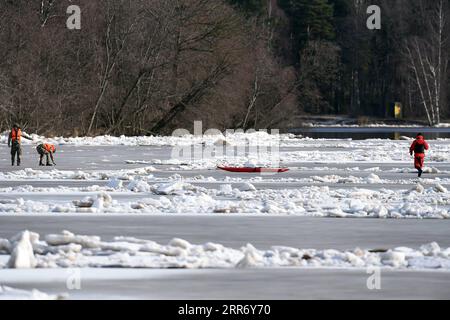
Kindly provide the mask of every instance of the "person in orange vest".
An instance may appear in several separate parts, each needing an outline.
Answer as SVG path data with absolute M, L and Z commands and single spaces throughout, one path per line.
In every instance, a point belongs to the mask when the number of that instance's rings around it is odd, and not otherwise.
M 56 147 L 52 144 L 44 143 L 38 145 L 36 149 L 40 157 L 39 165 L 44 167 L 43 160 L 44 156 L 46 156 L 46 166 L 53 166 L 50 162 L 50 157 L 54 166 L 56 164 L 54 160 L 53 155 L 56 151 Z
M 8 145 L 11 149 L 11 156 L 12 166 L 14 166 L 15 160 L 16 158 L 17 160 L 17 166 L 20 166 L 21 161 L 22 149 L 21 147 L 22 137 L 31 140 L 33 139 L 28 135 L 27 134 L 22 132 L 22 131 L 18 124 L 14 124 L 12 129 L 9 135 L 8 141 Z

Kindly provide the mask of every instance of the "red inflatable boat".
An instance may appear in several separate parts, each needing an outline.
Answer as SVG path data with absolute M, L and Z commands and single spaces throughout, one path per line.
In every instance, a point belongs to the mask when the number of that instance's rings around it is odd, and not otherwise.
M 287 168 L 273 168 L 253 167 L 227 167 L 217 166 L 218 169 L 230 172 L 243 173 L 261 173 L 265 172 L 270 173 L 281 173 L 289 171 L 289 169 Z

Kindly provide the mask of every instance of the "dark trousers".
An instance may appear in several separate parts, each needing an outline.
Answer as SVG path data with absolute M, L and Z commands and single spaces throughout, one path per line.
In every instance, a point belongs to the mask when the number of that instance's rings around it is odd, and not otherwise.
M 42 146 L 38 146 L 36 149 L 40 156 L 40 164 L 43 164 L 43 159 L 45 155 L 46 157 L 46 164 L 49 164 L 50 162 L 49 152 L 45 150 Z
M 22 150 L 21 145 L 20 143 L 13 143 L 11 147 L 11 157 L 12 165 L 14 165 L 15 161 L 16 157 L 17 159 L 17 165 L 20 165 L 21 161 Z
M 46 164 L 49 164 L 50 162 L 49 153 L 47 153 L 45 154 L 46 158 Z M 43 161 L 44 154 L 40 154 L 40 164 L 43 164 L 42 159 Z

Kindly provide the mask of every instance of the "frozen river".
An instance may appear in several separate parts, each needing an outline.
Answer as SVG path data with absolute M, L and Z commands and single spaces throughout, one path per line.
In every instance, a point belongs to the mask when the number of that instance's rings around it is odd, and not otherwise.
M 21 289 L 37 288 L 42 291 L 52 293 L 67 292 L 72 299 L 162 299 L 191 300 L 212 299 L 241 300 L 316 299 L 410 299 L 448 299 L 450 295 L 450 278 L 447 273 L 435 272 L 386 271 L 381 274 L 381 290 L 368 290 L 366 284 L 368 275 L 365 270 L 340 270 L 272 269 L 232 270 L 166 270 L 124 269 L 82 269 L 81 274 L 81 290 L 67 291 L 66 282 L 70 271 L 62 269 L 53 270 L 37 269 L 31 277 L 29 272 L 21 270 L 5 270 L 0 273 L 2 284 Z

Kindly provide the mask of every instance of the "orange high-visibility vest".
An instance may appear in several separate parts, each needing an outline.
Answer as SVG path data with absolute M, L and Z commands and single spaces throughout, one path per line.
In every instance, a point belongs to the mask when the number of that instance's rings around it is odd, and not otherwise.
M 17 142 L 21 143 L 21 139 L 22 133 L 20 128 L 16 130 L 14 129 L 12 129 L 11 134 L 11 138 L 12 142 L 19 141 Z
M 55 152 L 55 146 L 51 144 L 44 144 L 44 149 L 48 152 L 53 152 L 51 153 Z

